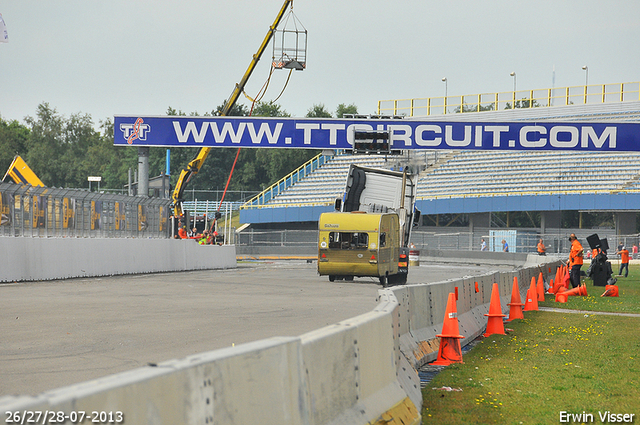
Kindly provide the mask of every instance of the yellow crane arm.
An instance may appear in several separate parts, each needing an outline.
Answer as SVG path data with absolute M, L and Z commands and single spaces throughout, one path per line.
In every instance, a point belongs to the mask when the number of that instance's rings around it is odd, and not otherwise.
M 293 2 L 293 0 L 285 0 L 283 5 L 273 23 L 270 27 L 256 54 L 254 54 L 247 70 L 239 83 L 237 83 L 231 95 L 227 101 L 221 112 L 220 116 L 226 116 L 235 104 L 240 95 L 241 95 L 248 80 L 273 36 L 287 9 Z M 174 216 L 179 217 L 182 213 L 182 207 L 183 195 L 186 184 L 193 175 L 197 174 L 207 157 L 211 149 L 208 147 L 202 147 L 199 151 L 195 158 L 181 172 L 172 195 L 173 206 L 174 210 Z

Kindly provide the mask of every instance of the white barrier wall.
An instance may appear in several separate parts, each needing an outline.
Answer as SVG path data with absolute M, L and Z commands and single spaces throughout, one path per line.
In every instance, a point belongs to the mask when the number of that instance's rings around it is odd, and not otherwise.
M 502 311 L 506 314 L 509 310 L 514 278 L 517 277 L 521 300 L 524 302 L 527 289 L 530 287 L 532 277 L 537 280 L 540 272 L 547 281 L 550 274 L 554 274 L 560 261 L 551 263 L 541 264 L 511 272 L 494 273 L 463 279 L 452 280 L 435 284 L 420 284 L 391 288 L 399 302 L 399 311 L 406 313 L 399 316 L 402 333 L 400 338 L 401 350 L 411 365 L 417 369 L 421 366 L 436 359 L 440 340 L 435 336 L 441 332 L 449 293 L 454 293 L 458 287 L 457 309 L 460 333 L 465 338 L 460 342 L 463 346 L 481 335 L 486 327 L 492 289 L 494 282 L 498 284 Z M 476 281 L 478 288 L 476 292 Z
M 419 424 L 419 407 L 408 396 L 399 379 L 410 382 L 398 362 L 401 356 L 394 338 L 397 333 L 397 303 L 391 292 L 375 311 L 295 338 L 278 337 L 170 361 L 47 392 L 35 397 L 21 396 L 0 398 L 2 412 L 48 411 L 59 412 L 122 412 L 126 424 L 309 424 L 372 424 L 384 414 L 413 418 L 407 424 Z M 416 401 L 420 402 L 417 374 L 413 382 L 418 391 L 413 393 Z M 415 375 L 415 371 L 405 362 L 405 370 Z
M 236 267 L 236 259 L 235 246 L 199 245 L 193 240 L 157 239 L 133 239 L 55 238 L 38 238 L 0 237 L 0 282 L 29 281 L 142 273 L 224 268 Z
M 379 305 L 372 312 L 293 338 L 273 338 L 171 361 L 48 392 L 35 397 L 24 396 L 0 398 L 0 412 L 61 411 L 68 415 L 73 411 L 122 412 L 126 424 L 301 424 L 310 425 L 339 424 L 381 424 L 389 422 L 418 425 L 421 420 L 422 399 L 416 367 L 436 358 L 439 341 L 435 335 L 441 331 L 448 294 L 458 289 L 458 308 L 461 333 L 465 336 L 463 344 L 481 334 L 486 326 L 492 287 L 498 282 L 503 312 L 507 310 L 515 275 L 522 295 L 529 286 L 531 278 L 555 272 L 556 264 L 519 269 L 515 272 L 499 273 L 426 285 L 411 285 L 379 290 Z

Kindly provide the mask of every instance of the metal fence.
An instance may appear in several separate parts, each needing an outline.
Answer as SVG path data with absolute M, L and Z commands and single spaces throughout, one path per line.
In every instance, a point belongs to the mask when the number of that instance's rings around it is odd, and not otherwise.
M 633 101 L 640 100 L 640 82 L 629 82 L 625 83 L 590 85 L 515 91 L 439 97 L 383 100 L 378 101 L 378 114 L 386 114 L 412 116 L 438 115 L 454 113 L 467 112 L 495 111 L 509 109 L 588 104 Z
M 548 254 L 558 254 L 568 256 L 571 246 L 568 237 L 571 233 L 576 233 L 584 248 L 585 254 L 590 250 L 586 239 L 589 235 L 597 233 L 601 239 L 607 238 L 609 246 L 609 258 L 616 258 L 617 244 L 623 244 L 631 252 L 634 245 L 640 244 L 640 235 L 616 235 L 614 229 L 561 229 L 541 235 L 533 229 L 477 229 L 473 232 L 463 231 L 430 231 L 421 229 L 412 231 L 411 242 L 419 249 L 431 249 L 465 251 L 480 250 L 482 238 L 486 242 L 489 251 L 502 251 L 501 239 L 508 240 L 510 252 L 529 253 L 536 253 L 538 241 L 542 238 Z M 236 235 L 236 245 L 274 247 L 288 247 L 295 248 L 316 246 L 318 234 L 316 230 L 260 230 L 248 229 Z
M 318 231 L 314 230 L 259 230 L 249 229 L 236 234 L 236 245 L 257 246 L 284 247 L 317 247 Z
M 0 236 L 31 237 L 65 237 L 118 238 L 130 237 L 141 238 L 168 238 L 170 234 L 170 200 L 165 199 L 92 192 L 83 190 L 40 187 L 10 183 L 0 183 Z

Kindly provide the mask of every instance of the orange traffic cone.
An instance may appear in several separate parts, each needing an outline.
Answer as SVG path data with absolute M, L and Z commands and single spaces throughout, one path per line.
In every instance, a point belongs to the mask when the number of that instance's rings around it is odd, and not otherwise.
M 566 277 L 563 271 L 561 270 L 555 283 L 554 288 L 554 293 L 558 292 L 560 288 L 564 288 L 567 289 L 566 285 L 569 285 L 568 280 L 565 284 L 565 277 Z
M 558 288 L 558 290 L 555 295 L 555 302 L 564 303 L 566 303 L 568 298 L 564 286 L 562 286 Z
M 502 314 L 502 310 L 500 300 L 499 289 L 499 285 L 496 283 L 493 284 L 489 313 L 484 315 L 489 317 L 488 318 L 487 328 L 484 337 L 487 337 L 493 334 L 500 334 L 505 335 L 504 327 L 502 318 L 507 315 Z
M 540 272 L 538 278 L 536 290 L 537 289 L 538 302 L 542 302 L 545 300 L 544 295 L 544 285 L 543 276 L 542 272 Z
M 537 290 L 536 288 L 535 277 L 533 277 L 531 282 L 530 287 L 527 292 L 527 297 L 525 301 L 524 311 L 538 311 Z
M 586 287 L 585 285 L 581 285 L 579 286 L 571 289 L 565 292 L 567 296 L 587 296 L 587 292 Z
M 552 293 L 555 293 L 557 290 L 557 286 L 560 281 L 560 275 L 561 267 L 557 267 L 554 279 L 555 284 L 553 285 L 552 286 Z
M 448 299 L 443 325 L 442 334 L 435 335 L 440 338 L 440 342 L 437 360 L 430 364 L 447 366 L 453 363 L 463 363 L 462 359 L 460 339 L 464 337 L 459 334 L 459 325 L 457 317 L 457 310 L 455 297 L 455 293 L 450 293 Z
M 561 283 L 567 290 L 572 287 L 571 286 L 570 272 L 569 272 L 568 268 L 565 268 L 564 273 L 561 280 Z
M 510 306 L 508 321 L 516 319 L 524 319 L 523 312 L 522 308 L 524 304 L 521 301 L 519 289 L 517 276 L 514 276 L 513 288 L 512 289 L 511 302 L 507 304 Z
M 604 296 L 611 297 L 619 297 L 619 290 L 617 286 L 615 285 L 606 285 L 605 288 L 605 292 L 600 296 L 602 297 L 606 297 Z
M 555 293 L 554 290 L 555 290 L 554 285 L 554 281 L 553 277 L 550 281 L 548 292 L 549 294 L 553 294 Z

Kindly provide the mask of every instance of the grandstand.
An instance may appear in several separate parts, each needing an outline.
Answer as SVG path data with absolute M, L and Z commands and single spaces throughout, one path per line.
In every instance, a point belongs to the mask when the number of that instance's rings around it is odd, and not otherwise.
M 427 198 L 479 196 L 512 196 L 520 194 L 594 193 L 612 193 L 637 190 L 640 177 L 640 153 L 550 152 L 546 151 L 508 152 L 458 151 L 445 165 L 422 172 L 418 187 L 418 197 L 422 199 Z
M 425 214 L 480 213 L 506 211 L 555 211 L 562 210 L 599 211 L 608 210 L 636 212 L 640 201 L 640 152 L 609 152 L 497 151 L 449 150 L 445 151 L 411 151 L 411 157 L 359 156 L 336 152 L 331 155 L 324 155 L 315 169 L 287 185 L 277 184 L 277 194 L 270 187 L 272 197 L 258 196 L 241 208 L 241 221 L 247 223 L 267 223 L 297 221 L 315 222 L 320 212 L 331 210 L 335 197 L 341 197 L 349 164 L 355 163 L 360 165 L 401 170 L 403 160 L 420 172 L 417 207 Z M 631 101 L 596 105 L 575 105 L 454 114 L 448 114 L 445 119 L 475 122 L 528 121 L 545 121 L 640 122 L 640 101 Z M 441 120 L 444 116 L 409 117 L 429 122 Z
M 418 157 L 424 162 L 428 155 L 424 153 L 420 153 L 414 158 L 410 160 L 405 156 L 401 157 L 382 155 L 354 155 L 342 153 L 326 157 L 324 164 L 311 174 L 301 179 L 281 193 L 273 197 L 266 205 L 272 206 L 287 205 L 321 205 L 332 204 L 336 198 L 342 196 L 349 167 L 352 163 L 366 167 L 390 169 L 399 169 L 408 161 L 416 162 Z
M 418 186 L 418 199 L 423 199 L 488 196 L 509 196 L 529 194 L 610 193 L 639 191 L 640 187 L 640 152 L 556 152 L 540 151 L 536 152 L 436 151 L 415 153 L 412 163 L 420 162 L 421 170 Z M 353 163 L 363 166 L 390 169 L 401 169 L 399 158 L 376 155 L 369 156 L 344 154 L 325 158 L 325 163 L 314 172 L 302 178 L 266 202 L 260 207 L 292 207 L 308 205 L 330 205 L 342 194 L 349 165 Z

